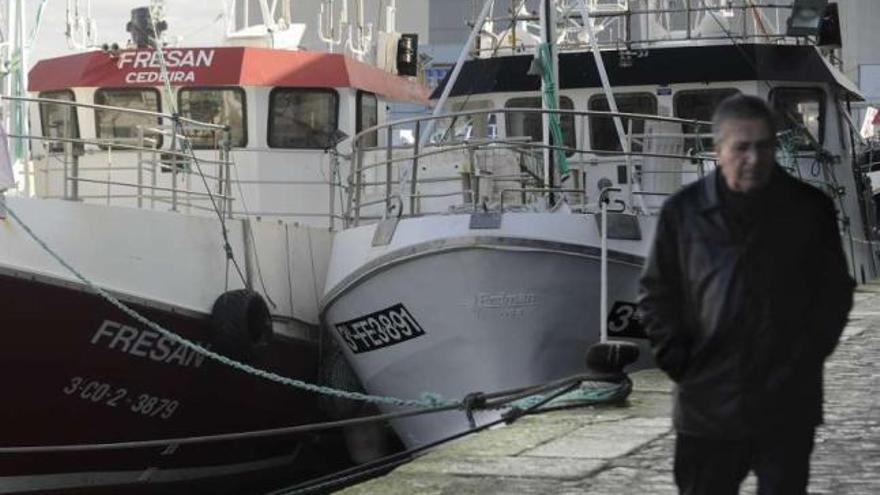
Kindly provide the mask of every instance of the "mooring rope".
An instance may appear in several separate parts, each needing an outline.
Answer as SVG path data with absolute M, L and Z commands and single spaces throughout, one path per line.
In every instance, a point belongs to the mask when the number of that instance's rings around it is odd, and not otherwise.
M 23 221 L 7 201 L 5 210 L 39 246 L 68 271 L 89 288 L 112 305 L 136 321 L 159 333 L 164 337 L 178 344 L 221 364 L 254 376 L 283 385 L 315 393 L 368 403 L 400 407 L 430 408 L 450 406 L 461 406 L 461 401 L 448 401 L 436 394 L 426 393 L 419 399 L 404 399 L 393 397 L 372 395 L 342 390 L 310 383 L 287 377 L 231 359 L 166 329 L 142 315 L 99 286 L 81 273 L 56 252 Z

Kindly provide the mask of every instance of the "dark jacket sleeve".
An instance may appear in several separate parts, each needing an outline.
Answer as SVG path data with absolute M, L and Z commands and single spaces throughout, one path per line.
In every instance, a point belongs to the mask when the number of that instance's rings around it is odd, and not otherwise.
M 639 283 L 639 306 L 642 318 L 658 367 L 668 374 L 676 383 L 686 371 L 689 352 L 689 341 L 684 324 L 684 291 L 679 260 L 679 248 L 672 208 L 667 201 L 660 213 L 654 240 Z
M 820 359 L 824 360 L 834 351 L 847 321 L 849 311 L 852 307 L 855 283 L 850 276 L 846 257 L 843 251 L 837 225 L 835 209 L 830 199 L 822 198 L 826 200 L 818 217 L 819 239 L 816 244 L 815 261 L 817 276 L 814 292 L 813 303 L 807 320 L 813 324 L 814 340 L 814 350 Z

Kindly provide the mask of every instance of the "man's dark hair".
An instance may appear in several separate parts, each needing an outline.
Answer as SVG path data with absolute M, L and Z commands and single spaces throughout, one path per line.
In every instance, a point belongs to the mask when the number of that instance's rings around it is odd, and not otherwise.
M 771 134 L 775 138 L 777 127 L 776 123 L 777 121 L 775 113 L 764 100 L 758 97 L 750 95 L 736 94 L 725 99 L 717 106 L 712 118 L 712 122 L 714 141 L 716 145 L 720 142 L 721 138 L 720 132 L 722 123 L 729 120 L 751 120 L 755 119 L 762 120 L 766 123 Z

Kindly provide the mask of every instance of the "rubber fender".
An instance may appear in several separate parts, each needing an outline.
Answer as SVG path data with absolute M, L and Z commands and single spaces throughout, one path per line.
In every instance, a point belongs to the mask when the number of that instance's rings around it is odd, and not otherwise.
M 223 293 L 214 303 L 211 314 L 211 341 L 213 350 L 227 357 L 245 362 L 252 362 L 262 356 L 271 342 L 273 333 L 271 315 L 266 302 L 260 294 L 247 289 L 240 289 Z
M 624 367 L 635 362 L 639 356 L 639 348 L 636 344 L 625 341 L 608 341 L 603 343 L 597 343 L 593 345 L 588 349 L 586 357 L 586 362 L 588 369 L 600 372 L 622 372 Z
M 354 392 L 366 393 L 354 371 L 347 361 L 343 352 L 332 340 L 321 362 L 318 375 L 320 384 L 332 388 Z M 341 419 L 361 416 L 368 406 L 361 402 L 321 395 L 318 402 L 321 408 L 334 419 Z

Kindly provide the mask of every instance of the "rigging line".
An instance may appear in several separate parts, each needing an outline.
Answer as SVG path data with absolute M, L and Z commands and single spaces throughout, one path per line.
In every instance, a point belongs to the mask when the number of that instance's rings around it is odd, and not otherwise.
M 252 225 L 248 222 L 244 227 L 253 245 L 253 253 L 256 266 L 258 279 L 268 303 L 275 309 L 277 309 L 277 305 L 270 295 L 265 283 L 262 271 L 257 244 Z M 247 205 L 240 178 L 237 164 L 229 158 L 231 166 L 228 168 L 235 173 L 235 178 L 236 186 L 238 190 L 243 211 L 246 218 L 251 218 L 252 216 Z M 227 157 L 231 157 L 231 142 L 225 143 Z M 227 137 L 231 138 L 231 133 L 227 133 Z M 227 195 L 231 192 L 227 190 Z
M 190 138 L 184 134 L 173 91 L 168 74 L 164 51 L 159 40 L 159 35 L 156 30 L 152 7 L 149 11 L 150 17 L 150 23 L 153 30 L 152 44 L 154 49 L 158 54 L 161 78 L 168 98 L 168 102 L 172 112 L 173 136 L 181 135 L 182 150 L 192 158 L 214 210 L 220 220 L 221 232 L 224 244 L 224 250 L 227 257 L 232 263 L 235 268 L 244 287 L 249 287 L 247 280 L 235 257 L 229 238 L 225 219 L 211 190 L 201 166 L 200 160 L 196 156 L 191 144 Z
M 525 0 L 522 0 L 517 3 L 513 9 L 510 23 L 507 29 L 511 29 L 515 36 L 517 18 L 519 10 L 519 7 L 525 4 Z M 460 117 L 456 115 L 452 119 L 446 130 L 437 138 L 441 141 L 445 140 L 452 130 L 454 138 L 454 127 Z M 460 104 L 460 109 L 464 110 L 473 95 L 473 91 L 471 89 L 465 97 L 465 101 Z M 498 42 L 489 56 L 490 59 L 496 56 L 501 47 L 501 42 Z M 483 74 L 483 79 L 484 81 L 493 75 L 488 71 Z M 511 45 L 511 51 L 514 52 L 516 48 L 516 45 Z M 471 88 L 475 87 L 477 85 L 472 85 Z M 431 139 L 429 135 L 427 139 Z

